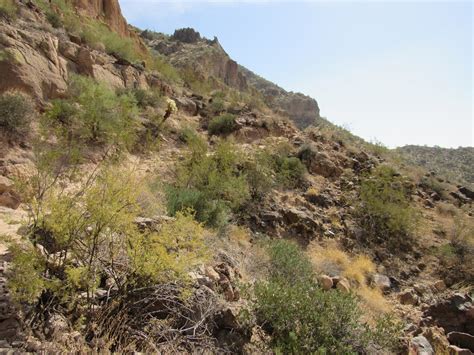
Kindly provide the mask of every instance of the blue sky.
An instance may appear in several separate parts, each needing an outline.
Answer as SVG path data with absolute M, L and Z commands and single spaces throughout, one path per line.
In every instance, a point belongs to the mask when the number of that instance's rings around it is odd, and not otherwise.
M 474 146 L 473 107 L 473 5 L 471 1 L 399 1 L 395 2 L 369 1 L 271 1 L 267 0 L 241 1 L 230 0 L 204 1 L 120 0 L 124 14 L 130 23 L 144 29 L 149 29 L 172 34 L 175 28 L 192 27 L 208 38 L 218 37 L 222 45 L 233 59 L 260 75 L 291 91 L 300 91 L 317 99 L 322 115 L 334 123 L 348 127 L 352 132 L 370 140 L 376 139 L 391 147 L 408 144 L 435 145 L 446 147 Z

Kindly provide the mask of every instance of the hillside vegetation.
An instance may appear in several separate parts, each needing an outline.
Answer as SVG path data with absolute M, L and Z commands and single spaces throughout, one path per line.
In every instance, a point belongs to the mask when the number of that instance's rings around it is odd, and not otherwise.
M 446 353 L 469 350 L 474 321 L 472 293 L 474 278 L 473 190 L 453 184 L 404 161 L 381 144 L 368 143 L 320 117 L 316 101 L 301 94 L 290 93 L 240 67 L 225 52 L 217 39 L 208 40 L 191 28 L 178 29 L 172 36 L 127 26 L 116 0 L 58 0 L 33 2 L 0 0 L 0 249 L 0 352 L 80 353 L 146 353 L 325 354 Z
M 450 148 L 430 147 L 410 145 L 395 149 L 398 153 L 412 165 L 423 167 L 424 169 L 435 172 L 446 179 L 454 183 L 465 184 L 472 188 L 474 187 L 474 147 L 468 147 Z

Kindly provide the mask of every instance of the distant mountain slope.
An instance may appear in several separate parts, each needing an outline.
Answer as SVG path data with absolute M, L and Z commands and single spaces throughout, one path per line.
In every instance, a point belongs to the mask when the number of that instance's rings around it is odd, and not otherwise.
M 415 165 L 421 166 L 431 171 L 434 171 L 452 181 L 474 186 L 474 147 L 462 147 L 455 149 L 450 149 L 438 147 L 429 147 L 410 145 L 395 149 L 399 153 L 411 163 Z

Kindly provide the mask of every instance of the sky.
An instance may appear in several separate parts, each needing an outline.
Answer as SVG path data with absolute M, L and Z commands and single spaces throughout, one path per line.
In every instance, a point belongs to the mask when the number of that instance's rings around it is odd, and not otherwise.
M 473 99 L 473 23 L 474 7 L 472 1 L 348 1 L 344 0 L 318 1 L 223 0 L 217 1 L 172 0 L 120 0 L 123 12 L 129 23 L 141 28 L 172 34 L 176 28 L 193 27 L 208 39 L 217 36 L 222 46 L 234 60 L 267 79 L 290 91 L 301 92 L 317 99 L 323 117 L 370 141 L 378 141 L 390 147 L 411 144 L 448 147 L 474 146 Z

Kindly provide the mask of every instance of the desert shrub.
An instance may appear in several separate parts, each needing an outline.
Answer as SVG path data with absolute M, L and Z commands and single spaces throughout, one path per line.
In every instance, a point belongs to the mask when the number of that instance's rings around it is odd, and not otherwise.
M 147 66 L 150 70 L 159 72 L 169 83 L 174 83 L 180 81 L 180 76 L 178 71 L 163 57 L 156 53 L 151 53 L 147 61 Z
M 423 187 L 434 192 L 440 196 L 441 198 L 446 199 L 448 198 L 448 195 L 446 191 L 446 186 L 436 178 L 432 176 L 425 176 L 421 179 L 420 183 Z
M 154 90 L 137 89 L 133 89 L 129 91 L 132 96 L 136 99 L 137 105 L 141 108 L 152 107 L 156 108 L 162 106 L 164 103 L 164 99 L 162 95 L 158 91 Z M 124 94 L 128 92 L 125 91 Z
M 14 19 L 16 16 L 18 8 L 14 0 L 0 0 L 0 17 L 4 17 L 10 19 Z
M 181 142 L 185 143 L 189 143 L 193 141 L 195 141 L 199 139 L 198 134 L 194 128 L 187 126 L 186 126 L 180 130 L 179 134 L 179 138 Z
M 89 78 L 78 76 L 74 76 L 69 87 L 70 99 L 53 101 L 52 106 L 44 115 L 44 122 L 46 126 L 56 129 L 59 136 L 69 139 L 74 138 L 79 141 L 130 147 L 135 139 L 136 116 L 138 112 L 135 99 L 130 93 L 118 95 L 110 88 Z
M 201 221 L 213 226 L 222 225 L 230 211 L 234 211 L 240 208 L 249 197 L 249 189 L 244 175 L 239 172 L 238 166 L 241 159 L 239 149 L 230 141 L 219 141 L 213 154 L 208 154 L 206 142 L 197 136 L 193 136 L 189 141 L 190 151 L 186 159 L 178 165 L 176 170 L 177 178 L 175 184 L 169 186 L 167 191 L 168 211 L 171 215 L 184 208 L 192 208 L 196 213 L 196 218 Z
M 360 224 L 370 241 L 377 243 L 386 243 L 390 247 L 409 247 L 412 240 L 412 236 L 417 222 L 417 212 L 410 206 L 409 195 L 409 191 L 406 190 L 403 179 L 389 167 L 385 166 L 381 166 L 368 176 L 362 181 L 359 193 L 360 202 L 356 209 L 356 213 Z
M 192 91 L 200 95 L 208 95 L 211 91 L 213 86 L 210 80 L 194 70 L 194 69 L 190 67 L 186 67 L 179 70 L 179 75 L 184 82 L 185 86 L 189 87 Z
M 262 150 L 256 152 L 252 157 L 244 162 L 243 167 L 252 197 L 255 199 L 262 199 L 276 184 L 275 180 L 274 161 L 273 157 L 267 150 Z
M 269 267 L 270 271 L 270 278 L 281 281 L 289 284 L 295 281 L 310 281 L 313 277 L 313 269 L 311 263 L 299 246 L 293 242 L 285 240 L 276 240 L 269 243 L 268 252 L 270 259 Z
M 276 167 L 277 179 L 280 184 L 284 186 L 289 188 L 293 188 L 301 184 L 304 179 L 304 176 L 307 170 L 301 160 L 295 157 L 277 157 L 276 162 Z
M 49 23 L 55 28 L 59 28 L 63 26 L 63 23 L 60 16 L 56 13 L 51 11 L 46 14 L 46 17 Z
M 243 170 L 247 179 L 251 193 L 253 198 L 260 199 L 268 193 L 272 188 L 276 187 L 295 188 L 301 185 L 305 179 L 306 169 L 299 159 L 290 155 L 287 148 L 277 147 L 271 150 L 267 149 L 257 151 L 246 160 L 243 164 Z
M 12 134 L 25 134 L 29 128 L 30 123 L 35 114 L 35 109 L 32 103 L 32 99 L 18 92 L 6 92 L 0 95 L 0 128 L 5 131 Z
M 363 352 L 370 346 L 380 349 L 384 347 L 389 349 L 397 345 L 399 328 L 396 323 L 385 318 L 377 319 L 375 327 L 370 327 L 361 320 L 362 313 L 355 295 L 348 293 L 343 293 L 337 290 L 324 291 L 317 286 L 310 262 L 302 251 L 298 250 L 298 246 L 288 241 L 279 241 L 270 246 L 270 275 L 268 281 L 260 281 L 255 284 L 254 291 L 255 300 L 254 309 L 257 320 L 271 336 L 273 345 L 277 353 L 301 354 L 306 353 L 348 353 Z
M 177 213 L 175 220 L 164 223 L 159 231 L 140 229 L 135 221 L 142 211 L 138 202 L 140 183 L 132 172 L 116 166 L 103 168 L 92 173 L 76 184 L 74 188 L 65 189 L 63 182 L 59 179 L 41 194 L 35 193 L 29 202 L 32 215 L 29 236 L 34 245 L 41 245 L 45 253 L 41 254 L 34 248 L 29 248 L 26 252 L 13 245 L 13 268 L 15 274 L 11 281 L 19 300 L 28 299 L 32 301 L 43 289 L 63 300 L 71 303 L 84 301 L 76 297 L 79 292 L 87 292 L 88 296 L 86 302 L 90 302 L 100 282 L 104 277 L 112 279 L 119 292 L 160 282 L 184 281 L 190 268 L 205 260 L 204 231 L 201 225 L 194 221 L 193 215 L 186 211 Z M 47 262 L 54 259 L 54 263 Z
M 138 61 L 141 57 L 140 52 L 131 38 L 126 38 L 122 37 L 117 33 L 109 29 L 108 26 L 98 21 L 91 20 L 83 26 L 81 33 L 83 40 L 93 47 L 104 46 L 107 53 L 116 55 L 129 61 L 132 62 Z
M 212 94 L 212 99 L 210 103 L 210 110 L 215 114 L 219 114 L 224 111 L 226 106 L 225 103 L 226 94 L 222 91 L 217 91 Z
M 25 245 L 11 244 L 10 249 L 12 256 L 10 275 L 8 283 L 9 289 L 15 301 L 20 302 L 32 303 L 36 301 L 45 287 L 46 279 L 42 276 L 46 268 L 46 264 L 39 251 L 34 249 L 32 245 Z
M 443 268 L 443 272 L 451 281 L 465 281 L 470 282 L 474 281 L 474 261 L 472 257 L 474 253 L 474 222 L 469 218 L 458 214 L 453 217 L 453 223 L 451 229 L 448 234 L 448 243 L 439 248 L 438 255 L 440 257 Z
M 216 117 L 212 119 L 209 123 L 208 128 L 209 134 L 214 135 L 227 135 L 235 131 L 237 128 L 235 121 L 235 115 L 227 113 Z

